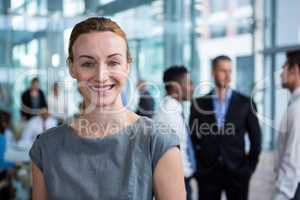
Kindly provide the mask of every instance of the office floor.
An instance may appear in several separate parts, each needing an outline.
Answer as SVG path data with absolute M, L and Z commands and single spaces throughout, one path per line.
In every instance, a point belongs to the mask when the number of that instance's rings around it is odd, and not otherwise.
M 275 177 L 274 170 L 274 152 L 263 152 L 260 159 L 260 162 L 256 171 L 254 175 L 253 176 L 250 188 L 250 196 L 249 200 L 271 200 L 272 194 L 273 189 L 274 191 L 274 181 Z
M 271 200 L 273 188 L 274 186 L 274 177 L 275 175 L 273 171 L 274 167 L 274 152 L 268 151 L 261 153 L 260 161 L 258 165 L 257 169 L 252 178 L 250 185 L 249 200 Z M 193 179 L 192 181 L 192 186 L 194 190 L 195 191 L 197 190 L 197 186 L 195 181 Z M 195 192 L 192 198 L 195 200 L 197 200 L 197 192 Z M 227 200 L 224 196 L 222 200 Z

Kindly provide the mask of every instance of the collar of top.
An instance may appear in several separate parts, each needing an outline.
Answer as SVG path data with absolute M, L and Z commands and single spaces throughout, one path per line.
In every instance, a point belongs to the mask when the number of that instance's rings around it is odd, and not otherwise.
M 299 99 L 300 97 L 300 87 L 299 87 L 295 89 L 292 94 L 291 101 L 292 102 L 293 102 Z
M 179 113 L 181 114 L 183 111 L 182 105 L 181 105 L 179 101 L 174 98 L 170 96 L 166 96 L 165 99 L 167 102 L 167 110 L 170 110 L 174 112 Z
M 230 88 L 228 88 L 225 95 L 225 100 L 228 100 L 232 95 L 232 89 Z M 219 97 L 216 93 L 216 89 L 214 89 L 212 95 L 213 93 L 213 98 L 217 100 L 219 100 Z

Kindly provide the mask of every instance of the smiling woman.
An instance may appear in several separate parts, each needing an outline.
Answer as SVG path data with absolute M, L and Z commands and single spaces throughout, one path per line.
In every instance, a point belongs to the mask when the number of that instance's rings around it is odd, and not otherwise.
M 80 87 L 79 88 L 81 93 L 86 99 L 85 103 L 91 105 L 98 107 L 109 106 L 113 104 L 119 106 L 113 103 L 117 103 L 116 101 L 127 78 L 129 63 L 126 57 L 126 50 L 127 48 L 124 39 L 112 32 L 104 31 L 106 32 L 98 32 L 80 35 L 74 43 L 73 46 L 73 61 L 69 61 L 71 75 L 79 82 Z M 96 101 L 92 103 L 93 99 Z
M 84 99 L 84 109 L 79 118 L 69 124 L 65 124 L 42 133 L 36 140 L 31 149 L 30 154 L 33 164 L 33 200 L 56 199 L 112 199 L 153 200 L 153 193 L 158 200 L 181 200 L 185 199 L 184 179 L 179 150 L 179 139 L 172 130 L 154 123 L 151 119 L 139 116 L 125 108 L 122 103 L 120 94 L 123 86 L 127 79 L 131 61 L 126 35 L 116 23 L 107 18 L 99 18 L 90 18 L 75 25 L 70 38 L 68 63 L 71 76 L 77 80 L 79 89 Z

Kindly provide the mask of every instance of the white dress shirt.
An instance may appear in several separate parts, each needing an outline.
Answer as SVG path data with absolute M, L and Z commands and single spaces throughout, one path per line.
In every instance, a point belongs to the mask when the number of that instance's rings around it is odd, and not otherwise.
M 187 178 L 191 176 L 194 172 L 192 165 L 189 160 L 187 155 L 187 139 L 188 135 L 187 134 L 185 121 L 182 116 L 183 109 L 181 104 L 175 99 L 169 96 L 166 96 L 163 101 L 161 105 L 159 107 L 155 112 L 153 118 L 154 121 L 162 123 L 169 127 L 170 127 L 175 130 L 176 133 L 180 139 L 180 146 L 183 163 L 184 171 L 184 176 Z
M 6 140 L 6 147 L 4 156 L 4 160 L 11 162 L 18 162 L 22 161 L 26 162 L 30 161 L 30 158 L 28 154 L 28 151 L 24 151 L 24 149 L 20 149 L 16 140 L 11 130 L 10 129 L 6 129 L 6 134 L 5 132 Z
M 278 142 L 278 148 L 276 170 L 277 175 L 276 180 L 276 190 L 274 196 L 274 200 L 289 200 L 293 198 L 296 192 L 298 185 L 300 181 L 300 87 L 293 92 L 287 112 L 284 116 L 281 123 L 279 131 Z
M 34 116 L 36 117 L 32 117 L 27 123 L 22 134 L 21 138 L 18 142 L 18 147 L 28 150 L 30 149 L 37 136 L 47 130 L 53 127 L 57 126 L 58 123 L 55 117 L 49 116 L 48 117 L 46 120 L 43 120 L 41 116 Z

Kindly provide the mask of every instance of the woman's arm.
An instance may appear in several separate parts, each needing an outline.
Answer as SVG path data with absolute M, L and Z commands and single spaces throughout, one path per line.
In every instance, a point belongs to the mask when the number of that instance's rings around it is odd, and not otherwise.
M 45 185 L 43 173 L 41 171 L 34 163 L 32 163 L 32 167 L 33 185 L 32 196 L 32 200 L 47 200 L 47 193 Z
M 157 200 L 186 200 L 186 193 L 185 188 L 183 171 L 182 162 L 180 154 L 180 150 L 176 147 L 173 147 L 166 152 L 161 158 L 158 162 L 156 167 L 154 171 L 154 190 L 155 196 Z

